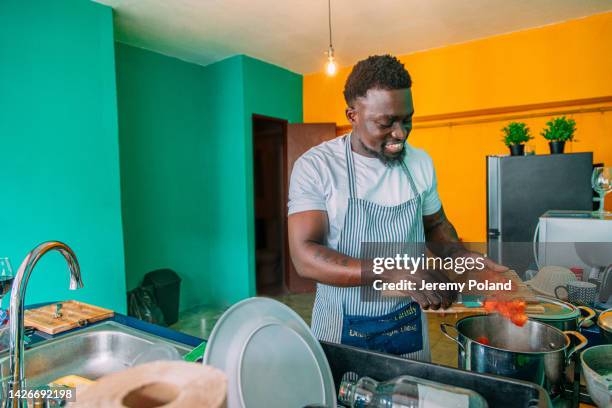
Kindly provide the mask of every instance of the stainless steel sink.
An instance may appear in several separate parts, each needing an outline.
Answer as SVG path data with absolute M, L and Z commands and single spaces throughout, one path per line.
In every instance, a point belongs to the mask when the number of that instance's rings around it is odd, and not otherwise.
M 67 375 L 78 375 L 93 380 L 110 373 L 130 367 L 135 359 L 144 351 L 160 343 L 174 347 L 182 357 L 193 348 L 154 335 L 113 322 L 105 322 L 56 339 L 45 341 L 25 351 L 25 374 L 28 387 L 36 387 L 44 385 L 60 377 Z M 9 361 L 7 352 L 0 355 L 0 369 L 1 377 L 7 377 L 9 373 Z

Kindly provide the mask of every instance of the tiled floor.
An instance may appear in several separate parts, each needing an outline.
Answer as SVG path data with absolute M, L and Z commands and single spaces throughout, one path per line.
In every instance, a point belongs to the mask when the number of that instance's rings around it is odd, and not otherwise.
M 439 314 L 428 314 L 430 344 L 432 355 L 432 362 L 455 367 L 457 366 L 457 344 L 443 335 L 440 330 L 440 324 L 444 322 L 454 324 L 458 318 L 457 314 L 443 316 Z M 205 306 L 199 306 L 182 313 L 179 321 L 171 327 L 174 329 L 192 335 L 203 338 L 208 338 L 215 323 L 218 319 L 225 309 L 221 308 L 213 308 Z M 294 310 L 310 325 L 312 305 L 314 300 L 314 294 L 292 294 L 275 296 L 273 298 L 289 306 Z

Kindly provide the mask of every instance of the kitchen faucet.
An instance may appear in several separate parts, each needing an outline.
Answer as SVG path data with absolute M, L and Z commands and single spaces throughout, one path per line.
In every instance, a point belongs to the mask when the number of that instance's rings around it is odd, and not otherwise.
M 73 251 L 65 244 L 55 241 L 49 241 L 41 244 L 28 253 L 19 268 L 14 280 L 10 301 L 9 340 L 9 362 L 10 376 L 7 390 L 12 390 L 12 396 L 18 395 L 20 390 L 25 387 L 24 374 L 24 304 L 27 284 L 32 271 L 42 256 L 51 251 L 55 250 L 61 253 L 68 264 L 70 272 L 70 290 L 83 288 L 79 264 Z M 17 398 L 11 399 L 7 396 L 4 407 L 11 407 L 15 408 L 25 406 L 25 401 Z

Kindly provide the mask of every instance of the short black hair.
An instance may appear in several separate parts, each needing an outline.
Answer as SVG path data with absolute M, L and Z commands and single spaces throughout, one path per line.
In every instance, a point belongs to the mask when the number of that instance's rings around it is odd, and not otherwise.
M 410 75 L 401 62 L 395 56 L 388 55 L 376 55 L 360 61 L 354 66 L 346 81 L 343 94 L 347 104 L 351 106 L 358 97 L 364 97 L 369 89 L 384 89 L 388 90 L 405 89 L 410 88 L 412 84 Z

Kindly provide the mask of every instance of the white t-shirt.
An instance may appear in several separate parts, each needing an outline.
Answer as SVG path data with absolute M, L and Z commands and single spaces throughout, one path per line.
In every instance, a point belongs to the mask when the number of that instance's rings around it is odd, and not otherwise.
M 329 227 L 326 247 L 336 248 L 342 230 L 349 197 L 348 178 L 344 137 L 339 137 L 314 147 L 305 153 L 295 162 L 291 176 L 289 191 L 288 211 L 289 215 L 300 212 L 312 210 L 322 210 L 327 212 Z M 402 166 L 386 166 L 377 158 L 369 158 L 353 152 L 356 180 L 356 197 L 384 206 L 395 206 L 407 201 L 414 197 L 408 178 Z M 432 160 L 424 150 L 413 147 L 406 143 L 404 160 L 410 172 L 418 191 L 423 197 L 423 215 L 430 215 L 442 208 L 437 189 L 437 181 Z

